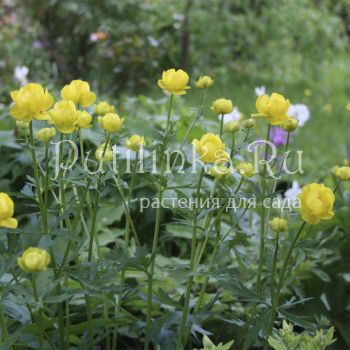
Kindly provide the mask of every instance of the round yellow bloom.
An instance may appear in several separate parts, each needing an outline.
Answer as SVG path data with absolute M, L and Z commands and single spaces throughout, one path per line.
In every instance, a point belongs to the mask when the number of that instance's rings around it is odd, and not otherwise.
M 73 80 L 69 84 L 64 86 L 61 91 L 61 95 L 63 99 L 72 101 L 75 103 L 79 104 L 84 107 L 87 107 L 94 103 L 96 99 L 96 95 L 90 90 L 90 86 L 88 82 L 80 80 Z
M 101 161 L 101 159 L 103 163 L 108 163 L 112 161 L 113 159 L 113 151 L 110 145 L 104 146 L 107 144 L 103 143 L 96 149 L 95 156 L 98 161 Z
M 76 123 L 77 127 L 82 128 L 90 128 L 91 126 L 92 120 L 92 116 L 86 111 L 78 111 L 78 118 Z
M 209 170 L 209 175 L 220 180 L 224 180 L 228 178 L 232 173 L 232 169 L 231 169 L 228 167 L 224 166 L 216 165 Z
M 29 83 L 18 90 L 12 91 L 10 94 L 12 99 L 14 103 L 11 107 L 10 110 L 11 115 L 18 121 L 29 122 L 33 120 L 34 118 L 40 120 L 46 120 L 44 112 L 52 106 L 54 102 L 53 96 L 49 93 L 47 89 L 44 89 L 42 85 L 35 83 Z
M 118 114 L 114 113 L 108 113 L 103 116 L 99 116 L 98 119 L 99 125 L 100 123 L 101 128 L 111 133 L 115 133 L 116 132 L 120 129 L 124 122 L 124 118 L 120 118 Z
M 259 113 L 252 116 L 258 116 L 266 117 L 269 124 L 274 125 L 280 125 L 289 118 L 287 114 L 290 105 L 290 101 L 280 94 L 276 93 L 272 93 L 271 97 L 265 94 L 258 97 L 256 101 L 256 107 Z
M 344 166 L 340 167 L 336 166 L 333 168 L 333 172 L 335 176 L 339 179 L 343 181 L 347 181 L 350 180 L 350 167 L 348 166 Z
M 56 134 L 56 129 L 52 127 L 50 128 L 43 128 L 37 131 L 36 134 L 37 139 L 38 139 L 43 142 L 48 142 L 54 138 Z
M 99 115 L 104 115 L 108 113 L 112 113 L 115 112 L 115 107 L 109 104 L 105 101 L 102 101 L 97 104 L 93 106 L 95 113 L 97 113 Z
M 223 114 L 228 114 L 232 112 L 233 110 L 233 105 L 231 100 L 230 100 L 222 98 L 215 100 L 210 108 L 218 115 Z
M 77 123 L 79 115 L 79 111 L 77 111 L 75 105 L 72 101 L 66 100 L 62 100 L 54 104 L 54 108 L 49 111 L 51 118 L 49 121 L 50 124 L 54 124 L 58 130 L 62 133 L 68 134 L 73 132 L 76 128 Z
M 301 208 L 301 215 L 303 220 L 310 224 L 314 225 L 319 223 L 321 219 L 327 220 L 333 218 L 334 215 L 333 208 L 335 197 L 331 189 L 327 187 L 322 184 L 313 183 L 303 187 L 301 194 L 297 196 L 300 200 Z
M 282 218 L 276 217 L 274 218 L 268 222 L 269 226 L 270 227 L 272 231 L 278 232 L 282 232 L 288 230 L 288 224 L 286 220 Z
M 251 118 L 247 118 L 249 119 L 245 119 L 241 121 L 241 126 L 242 124 L 243 128 L 249 129 L 254 127 L 256 124 L 256 123 L 255 119 Z
M 288 132 L 292 132 L 293 131 L 297 128 L 299 121 L 293 117 L 290 117 L 289 119 L 285 121 L 280 125 L 283 130 Z
M 232 121 L 225 123 L 223 126 L 223 130 L 226 132 L 236 132 L 240 130 L 240 122 L 238 121 Z
M 312 95 L 312 90 L 307 88 L 307 89 L 304 90 L 304 95 L 309 97 L 310 96 Z
M 48 265 L 50 264 L 51 258 L 49 254 L 46 250 L 40 248 L 32 247 L 28 247 L 23 253 L 21 257 L 17 258 L 17 262 L 20 268 L 25 271 L 31 273 L 35 272 L 39 272 L 47 270 Z
M 5 193 L 0 192 L 0 227 L 11 228 L 17 228 L 18 224 L 17 220 L 13 218 L 14 212 L 14 204 L 11 198 Z
M 211 87 L 214 83 L 214 80 L 209 76 L 202 76 L 195 82 L 195 86 L 200 89 L 203 89 Z
M 136 152 L 139 150 L 140 146 L 143 146 L 144 144 L 144 138 L 139 135 L 135 134 L 136 135 L 132 135 L 129 139 L 127 139 L 125 143 L 126 147 Z
M 205 163 L 223 163 L 229 159 L 229 155 L 225 151 L 225 146 L 220 137 L 212 133 L 208 133 L 203 135 L 200 140 L 194 139 L 192 143 L 200 157 L 201 160 Z
M 158 80 L 158 86 L 162 89 L 172 94 L 178 95 L 182 95 L 186 93 L 186 89 L 187 89 L 191 88 L 187 85 L 189 81 L 189 77 L 187 73 L 181 69 L 177 70 L 173 69 L 169 69 L 165 71 L 163 71 L 162 77 L 163 78 Z
M 238 173 L 244 178 L 251 178 L 253 175 L 254 177 L 254 168 L 252 164 L 247 162 L 241 162 L 237 164 L 236 168 Z
M 347 103 L 345 107 L 346 110 L 349 111 L 350 111 L 350 103 Z

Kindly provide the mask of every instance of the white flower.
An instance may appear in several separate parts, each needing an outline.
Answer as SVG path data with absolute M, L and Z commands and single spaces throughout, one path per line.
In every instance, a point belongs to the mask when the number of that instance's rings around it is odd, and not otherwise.
M 292 187 L 285 191 L 284 196 L 290 200 L 294 202 L 298 200 L 298 197 L 297 197 L 302 191 L 301 187 L 299 186 L 298 181 L 294 180 L 292 184 Z
M 97 42 L 99 40 L 98 37 L 97 33 L 91 33 L 89 37 L 90 42 Z
M 18 81 L 22 86 L 27 84 L 28 82 L 27 76 L 29 72 L 29 71 L 28 67 L 24 66 L 16 66 L 14 72 L 14 79 Z
M 231 113 L 223 115 L 224 120 L 223 123 L 225 124 L 232 121 L 240 121 L 242 119 L 242 115 L 237 107 L 235 107 Z M 220 121 L 221 119 L 222 115 L 219 115 L 218 117 Z
M 261 96 L 261 95 L 265 94 L 266 90 L 266 87 L 263 85 L 259 87 L 255 87 L 255 93 L 257 96 Z
M 295 118 L 299 121 L 298 126 L 301 127 L 309 120 L 310 114 L 309 108 L 304 104 L 294 104 L 296 105 L 291 104 L 289 108 L 288 113 L 289 116 L 293 116 Z

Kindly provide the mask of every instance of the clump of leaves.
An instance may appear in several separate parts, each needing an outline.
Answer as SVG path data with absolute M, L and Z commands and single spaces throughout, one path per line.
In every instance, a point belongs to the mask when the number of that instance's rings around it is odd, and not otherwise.
M 196 350 L 229 350 L 233 344 L 234 342 L 233 340 L 225 344 L 222 343 L 222 342 L 217 345 L 216 345 L 205 335 L 204 334 L 203 341 L 203 348 L 199 349 L 193 349 Z
M 268 341 L 271 347 L 276 350 L 324 350 L 328 346 L 332 344 L 335 340 L 333 338 L 334 332 L 334 328 L 332 327 L 325 331 L 323 329 L 316 331 L 316 333 L 312 335 L 305 331 L 301 333 L 297 333 L 293 332 L 293 325 L 289 324 L 285 321 L 283 321 L 283 327 L 277 332 L 272 336 L 269 337 Z

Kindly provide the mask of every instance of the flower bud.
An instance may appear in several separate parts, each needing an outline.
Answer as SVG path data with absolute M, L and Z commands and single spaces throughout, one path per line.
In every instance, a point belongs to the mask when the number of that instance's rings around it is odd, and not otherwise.
M 23 252 L 22 256 L 17 259 L 17 262 L 20 268 L 25 271 L 31 273 L 35 272 L 39 272 L 47 270 L 48 265 L 50 264 L 51 258 L 49 254 L 46 250 L 34 247 L 30 247 Z
M 286 220 L 282 218 L 276 217 L 274 218 L 268 222 L 268 224 L 272 231 L 277 232 L 282 232 L 287 230 L 288 228 L 288 224 Z
M 195 86 L 200 89 L 203 89 L 211 87 L 214 83 L 214 80 L 209 76 L 202 76 L 195 82 Z
M 108 146 L 107 144 L 107 148 L 105 143 L 103 143 L 96 149 L 95 156 L 98 161 L 101 161 L 101 159 L 103 163 L 108 163 L 112 161 L 113 159 L 113 151 L 109 144 Z
M 18 129 L 23 130 L 28 130 L 30 125 L 30 123 L 21 121 L 16 121 L 16 125 Z
M 350 167 L 346 166 L 342 166 L 342 167 L 335 166 L 333 169 L 333 174 L 339 179 L 343 181 L 347 181 L 350 180 Z
M 248 129 L 253 128 L 256 124 L 256 120 L 253 118 L 247 118 L 249 119 L 245 119 L 241 121 L 241 123 L 242 127 Z
M 299 121 L 293 117 L 290 117 L 288 120 L 284 121 L 281 125 L 281 127 L 284 131 L 291 132 L 295 130 L 297 128 Z
M 48 128 L 43 128 L 37 131 L 36 134 L 36 138 L 41 141 L 44 142 L 48 142 L 54 138 L 56 134 L 56 129 L 52 127 L 50 128 L 46 127 Z
M 97 104 L 93 106 L 95 113 L 97 113 L 99 115 L 104 115 L 108 113 L 112 113 L 115 112 L 115 107 L 109 104 L 105 101 L 102 101 Z
M 219 180 L 224 180 L 228 178 L 232 174 L 232 170 L 229 168 L 225 166 L 218 165 L 213 167 L 209 170 L 209 175 Z
M 120 129 L 124 122 L 124 118 L 120 118 L 118 114 L 114 113 L 108 113 L 103 116 L 99 116 L 98 119 L 99 125 L 100 123 L 101 128 L 111 133 L 115 133 L 116 132 Z
M 240 122 L 238 121 L 229 121 L 223 125 L 223 130 L 226 132 L 232 132 L 230 133 L 236 132 L 240 130 Z
M 227 99 L 222 98 L 220 99 L 215 100 L 210 108 L 218 115 L 221 114 L 228 114 L 232 112 L 233 110 L 233 106 L 232 101 Z
M 240 162 L 236 167 L 238 173 L 244 178 L 251 178 L 253 175 L 254 177 L 254 168 L 252 164 L 247 162 Z
M 136 135 L 132 135 L 129 139 L 127 139 L 125 143 L 126 147 L 136 152 L 139 150 L 140 146 L 143 146 L 144 144 L 144 138 L 139 135 L 135 134 Z

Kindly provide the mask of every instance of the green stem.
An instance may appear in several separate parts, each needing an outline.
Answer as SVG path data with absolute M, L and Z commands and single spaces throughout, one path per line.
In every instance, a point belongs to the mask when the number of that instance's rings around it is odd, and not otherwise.
M 232 132 L 232 137 L 231 150 L 230 154 L 231 162 L 233 158 L 235 153 L 235 132 Z
M 2 301 L 1 299 L 0 302 L 0 319 L 1 329 L 3 342 L 4 344 L 7 340 L 9 336 L 9 335 L 6 324 L 6 320 L 3 308 Z
M 32 273 L 32 279 L 31 279 L 33 291 L 34 298 L 37 303 L 39 303 L 39 300 L 36 285 L 36 274 L 34 273 Z M 39 349 L 43 349 L 43 335 L 41 331 L 39 333 Z M 43 320 L 42 314 L 41 307 L 39 307 L 39 314 L 40 320 Z
M 48 203 L 49 183 L 50 172 L 49 165 L 49 157 L 48 153 L 49 147 L 49 143 L 47 142 L 45 142 L 45 173 L 45 188 L 44 205 L 45 213 L 46 219 L 45 217 L 46 228 L 45 232 L 49 233 L 48 222 Z
M 219 133 L 220 137 L 221 137 L 223 133 L 224 118 L 224 114 L 222 112 L 221 116 L 220 127 L 220 135 Z
M 129 212 L 130 212 L 132 193 L 136 176 L 138 165 L 138 152 L 136 152 L 135 160 L 131 178 L 130 183 L 129 190 L 127 198 L 127 204 Z M 129 216 L 126 215 L 125 238 L 125 251 L 128 252 L 130 235 L 130 225 Z M 122 302 L 123 291 L 121 290 L 118 295 L 118 303 L 115 312 L 115 318 L 116 320 L 118 314 L 119 314 Z M 117 347 L 117 335 L 118 337 L 117 329 L 117 325 L 115 325 L 114 329 L 112 345 L 112 349 L 116 349 Z M 120 282 L 121 286 L 123 286 L 125 282 L 126 271 L 124 268 L 121 273 L 121 278 Z
M 163 159 L 169 130 L 173 98 L 173 95 L 171 95 L 169 105 L 167 119 L 166 131 L 161 149 L 160 161 L 161 165 L 160 176 L 160 181 L 157 192 L 158 207 L 156 209 L 156 217 L 154 231 L 153 240 L 150 263 L 148 274 L 147 285 L 147 299 L 146 322 L 146 338 L 144 348 L 144 350 L 149 350 L 150 339 L 149 335 L 151 326 L 151 313 L 152 309 L 153 289 L 153 281 L 156 255 L 157 255 L 158 242 L 160 229 L 161 213 L 161 204 L 164 189 L 161 182 L 164 175 L 164 164 Z
M 259 263 L 257 277 L 256 293 L 260 294 L 261 290 L 261 282 L 263 263 L 264 259 L 265 241 L 265 207 L 264 202 L 266 195 L 266 173 L 267 169 L 266 162 L 268 158 L 268 142 L 265 146 L 264 162 L 263 169 L 261 176 L 261 197 L 260 230 L 260 234 Z M 270 124 L 268 124 L 266 141 L 270 140 L 269 139 L 270 133 Z
M 190 269 L 190 275 L 188 279 L 186 288 L 185 295 L 184 307 L 181 320 L 179 332 L 177 340 L 176 350 L 181 350 L 182 345 L 185 341 L 184 337 L 186 328 L 187 318 L 189 311 L 190 299 L 191 295 L 191 291 L 194 279 L 196 255 L 196 249 L 197 227 L 198 213 L 197 202 L 193 210 L 193 222 L 192 237 L 191 246 Z M 200 193 L 202 182 L 203 177 L 205 172 L 204 166 L 201 170 L 197 186 L 196 193 L 196 199 L 198 202 L 199 196 L 200 198 Z

